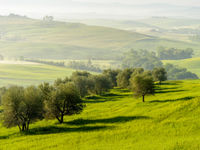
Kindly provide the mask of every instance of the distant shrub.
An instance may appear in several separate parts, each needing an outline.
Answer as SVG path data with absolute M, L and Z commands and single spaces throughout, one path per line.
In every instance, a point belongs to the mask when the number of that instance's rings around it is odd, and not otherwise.
M 67 67 L 78 70 L 92 71 L 95 72 L 102 72 L 102 70 L 97 66 L 93 65 L 91 61 L 89 61 L 86 63 L 82 61 L 72 61 L 68 63 Z
M 162 66 L 162 62 L 156 57 L 156 53 L 147 51 L 145 50 L 138 50 L 140 51 L 132 50 L 128 51 L 130 52 L 125 53 L 122 61 L 122 67 L 125 68 L 143 68 L 147 70 L 151 70 L 157 67 L 161 67 Z
M 180 68 L 171 64 L 167 64 L 165 65 L 164 66 L 165 70 L 166 69 L 168 75 L 168 79 L 171 80 L 177 80 L 192 79 L 198 79 L 198 76 L 195 74 L 191 72 L 187 71 L 187 69 L 185 68 Z
M 152 73 L 154 80 L 155 81 L 159 81 L 160 85 L 162 81 L 166 81 L 167 79 L 167 73 L 165 69 L 166 68 L 154 68 L 152 72 Z
M 160 47 L 158 51 L 158 58 L 161 60 L 176 60 L 183 59 L 192 58 L 193 53 L 193 49 L 187 48 L 188 49 L 183 49 L 171 48 L 167 49 L 163 47 Z

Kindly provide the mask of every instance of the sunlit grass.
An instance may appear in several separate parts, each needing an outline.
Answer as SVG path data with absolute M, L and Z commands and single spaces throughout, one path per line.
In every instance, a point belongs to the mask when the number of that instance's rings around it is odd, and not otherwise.
M 161 150 L 188 149 L 196 150 L 200 149 L 200 127 L 200 120 L 199 116 L 200 112 L 200 97 L 199 99 L 200 84 L 200 80 L 189 80 L 185 81 L 174 81 L 166 82 L 162 85 L 157 87 L 157 93 L 153 96 L 146 97 L 146 102 L 142 103 L 142 98 L 135 99 L 132 93 L 127 90 L 115 89 L 111 90 L 111 92 L 101 96 L 92 96 L 85 99 L 86 107 L 82 114 L 68 117 L 65 117 L 65 123 L 60 126 L 56 120 L 48 121 L 44 120 L 31 125 L 29 133 L 19 134 L 18 129 L 16 128 L 7 129 L 3 127 L 0 127 L 0 149 L 62 149 L 85 150 L 92 149 L 90 150 L 100 149 L 105 150 L 128 149 L 142 150 L 140 149 L 153 150 L 157 149 Z

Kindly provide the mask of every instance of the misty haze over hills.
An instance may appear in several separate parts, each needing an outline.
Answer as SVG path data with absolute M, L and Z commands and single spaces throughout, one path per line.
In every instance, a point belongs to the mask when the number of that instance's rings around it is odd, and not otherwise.
M 131 19 L 148 17 L 153 16 L 158 16 L 179 17 L 196 18 L 196 19 L 200 18 L 200 3 L 196 0 L 189 1 L 183 0 L 177 1 L 175 2 L 171 0 L 160 1 L 156 0 L 149 0 L 148 2 L 143 0 L 139 2 L 130 0 L 123 1 L 121 0 L 111 0 L 107 1 L 103 0 L 72 0 L 61 0 L 57 1 L 53 0 L 36 0 L 32 1 L 20 0 L 16 1 L 12 0 L 8 0 L 6 1 L 0 0 L 0 14 L 5 15 L 12 13 L 16 13 L 22 15 L 26 15 L 30 17 L 39 18 L 45 15 L 52 15 L 60 19 L 66 18 L 71 19 L 114 19 Z

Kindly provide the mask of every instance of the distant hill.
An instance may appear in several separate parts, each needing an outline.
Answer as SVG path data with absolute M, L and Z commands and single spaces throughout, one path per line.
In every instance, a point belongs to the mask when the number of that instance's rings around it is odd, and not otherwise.
M 137 20 L 140 22 L 144 24 L 149 24 L 147 25 L 155 26 L 159 28 L 169 29 L 176 28 L 190 27 L 195 26 L 200 26 L 200 20 L 198 19 L 193 19 L 181 18 L 177 18 L 161 17 L 152 17 L 150 18 Z
M 199 68 L 200 64 L 200 57 L 196 57 L 198 58 L 194 58 L 179 60 L 164 60 L 163 63 L 170 63 L 176 65 L 178 65 L 180 67 L 186 68 L 190 71 L 194 73 L 196 73 L 200 78 L 200 66 Z
M 83 23 L 89 25 L 101 26 L 114 28 L 126 30 L 134 30 L 138 28 L 159 28 L 155 26 L 154 26 L 144 23 L 140 22 L 136 20 L 121 20 L 105 19 L 81 19 L 83 20 L 79 19 L 73 19 L 75 20 L 71 19 L 72 20 L 64 19 L 60 19 L 62 20 L 68 22 L 66 21 L 74 22 L 78 22 Z
M 117 29 L 105 27 L 95 26 L 90 26 L 78 23 L 69 23 L 52 21 L 52 22 L 30 19 L 26 17 L 16 16 L 0 16 L 0 54 L 1 54 L 7 57 L 18 57 L 22 56 L 31 58 L 60 59 L 86 59 L 90 58 L 99 59 L 114 59 L 121 56 L 122 53 L 132 48 L 137 49 L 143 49 L 154 50 L 160 46 L 171 46 L 180 48 L 187 47 L 197 48 L 200 46 L 197 44 L 192 44 L 185 42 L 176 41 L 158 38 L 153 36 L 149 36 L 144 34 Z

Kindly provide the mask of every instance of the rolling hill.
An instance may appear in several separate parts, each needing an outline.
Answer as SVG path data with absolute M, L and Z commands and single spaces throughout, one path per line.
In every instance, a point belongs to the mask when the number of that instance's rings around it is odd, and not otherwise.
M 121 20 L 97 19 L 73 20 L 69 20 L 69 21 L 73 22 L 77 22 L 84 23 L 90 25 L 96 25 L 100 26 L 109 27 L 125 30 L 139 33 L 147 35 L 154 37 L 158 37 L 161 39 L 167 39 L 173 41 L 180 41 L 189 43 L 198 44 L 197 42 L 190 37 L 194 37 L 200 33 L 199 27 L 200 25 L 200 20 L 198 19 L 186 18 L 158 17 L 148 17 L 150 18 L 138 19 Z M 172 43 L 175 47 L 181 44 Z M 157 43 L 155 44 L 159 45 L 161 44 Z M 64 19 L 63 19 L 64 21 L 68 21 Z
M 171 47 L 171 46 L 180 48 L 187 47 L 198 49 L 199 44 L 195 44 L 191 43 L 183 42 L 176 40 L 170 40 L 163 38 L 159 38 L 138 33 L 111 28 L 106 27 L 94 26 L 90 26 L 82 24 L 77 23 L 53 22 L 48 22 L 39 20 L 35 20 L 24 17 L 18 16 L 0 16 L 0 54 L 1 54 L 7 57 L 14 57 L 16 58 L 22 56 L 31 58 L 54 59 L 86 59 L 90 58 L 101 59 L 115 59 L 116 57 L 120 57 L 122 53 L 132 48 L 137 49 L 145 49 L 154 50 L 158 47 L 163 45 Z
M 41 64 L 32 63 L 22 62 L 12 62 L 8 63 L 0 63 L 0 87 L 5 86 L 16 85 L 23 86 L 34 85 L 38 85 L 43 82 L 49 82 L 51 83 L 58 78 L 63 78 L 67 76 L 70 76 L 75 70 L 67 68 L 61 67 L 52 66 Z
M 33 149 L 41 150 L 44 149 L 54 150 L 59 149 L 88 150 L 128 150 L 132 149 L 137 150 L 153 150 L 157 149 L 162 150 L 192 150 L 198 150 L 200 146 L 199 139 L 200 141 L 200 120 L 199 115 L 200 111 L 199 94 L 200 80 L 189 80 L 187 81 L 175 81 L 165 82 L 161 87 L 157 87 L 157 91 L 155 96 L 148 96 L 145 103 L 142 103 L 140 99 L 133 98 L 132 93 L 126 90 L 114 89 L 109 93 L 102 96 L 97 96 L 89 97 L 83 101 L 85 101 L 86 107 L 82 114 L 65 117 L 65 123 L 60 125 L 56 120 L 45 120 L 35 123 L 30 126 L 30 131 L 25 133 L 20 134 L 17 127 L 7 129 L 0 125 L 0 149 L 4 150 Z

